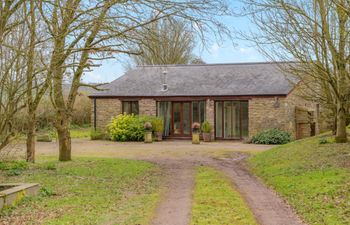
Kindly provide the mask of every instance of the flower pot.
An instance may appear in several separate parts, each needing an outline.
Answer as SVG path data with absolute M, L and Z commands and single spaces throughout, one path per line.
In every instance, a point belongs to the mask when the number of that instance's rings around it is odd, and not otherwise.
M 152 132 L 150 131 L 146 131 L 144 135 L 144 143 L 152 143 Z
M 162 132 L 158 132 L 156 133 L 157 141 L 162 141 L 163 133 Z
M 204 142 L 210 142 L 211 140 L 211 133 L 204 133 L 202 134 Z
M 196 133 L 192 133 L 192 144 L 200 144 L 200 141 L 199 132 L 194 132 Z

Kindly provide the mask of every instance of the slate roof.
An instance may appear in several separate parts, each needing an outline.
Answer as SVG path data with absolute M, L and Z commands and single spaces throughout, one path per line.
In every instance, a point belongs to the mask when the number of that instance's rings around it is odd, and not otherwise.
M 294 86 L 276 63 L 236 63 L 234 64 L 215 64 L 193 65 L 173 65 L 151 66 L 141 66 L 129 71 L 124 75 L 103 87 L 107 90 L 92 93 L 89 97 L 107 97 L 118 96 L 122 97 L 145 96 L 155 96 L 159 97 L 164 96 L 243 96 L 252 95 L 256 96 L 261 95 L 286 95 L 292 90 Z M 162 74 L 165 69 L 167 72 L 167 79 L 168 91 L 162 91 Z M 279 65 L 288 64 L 280 62 Z

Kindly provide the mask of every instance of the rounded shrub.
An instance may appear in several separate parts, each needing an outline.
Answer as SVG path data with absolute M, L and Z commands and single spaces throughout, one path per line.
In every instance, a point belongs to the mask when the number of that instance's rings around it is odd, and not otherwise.
M 112 118 L 111 122 L 108 124 L 107 129 L 110 139 L 114 141 L 143 141 L 144 137 L 145 127 L 144 128 L 145 123 L 148 123 L 153 124 L 153 119 L 154 121 L 156 117 L 148 116 L 139 116 L 132 114 L 121 114 L 116 117 Z M 151 124 L 151 130 L 153 133 L 154 129 L 154 128 Z
M 164 129 L 164 123 L 163 118 L 157 117 L 155 118 L 151 121 L 152 125 L 154 131 L 158 133 L 162 133 Z
M 210 121 L 204 121 L 201 126 L 201 129 L 203 133 L 211 133 L 212 127 L 210 123 L 208 122 Z
M 252 143 L 257 144 L 285 144 L 291 141 L 291 136 L 288 132 L 277 129 L 270 129 L 261 132 L 252 137 Z

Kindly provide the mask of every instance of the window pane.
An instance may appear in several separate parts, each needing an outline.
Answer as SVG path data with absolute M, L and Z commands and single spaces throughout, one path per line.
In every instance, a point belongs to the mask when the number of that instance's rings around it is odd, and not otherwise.
M 201 125 L 203 123 L 205 119 L 206 107 L 205 101 L 200 101 L 199 104 L 200 102 L 199 106 L 200 110 L 199 111 L 200 115 L 199 116 Z
M 223 111 L 222 106 L 222 102 L 216 102 L 216 128 L 215 126 L 216 137 L 217 137 L 221 138 L 222 136 L 222 109 Z
M 233 112 L 232 119 L 233 117 L 232 122 L 233 122 L 232 127 L 233 128 L 232 135 L 233 138 L 240 138 L 241 134 L 240 129 L 240 102 L 238 101 L 233 101 L 232 104 L 232 114 Z
M 174 107 L 173 111 L 173 115 L 174 119 L 173 117 L 174 134 L 181 134 L 181 103 L 174 103 L 173 106 Z
M 190 108 L 191 104 L 189 103 L 183 103 L 183 134 L 188 135 L 191 133 L 191 127 L 190 112 Z
M 233 134 L 232 117 L 232 102 L 230 101 L 225 101 L 224 104 L 224 138 L 231 138 Z
M 139 114 L 139 108 L 138 101 L 132 101 L 131 104 L 131 113 L 137 115 Z
M 121 103 L 123 104 L 122 109 L 123 107 L 123 113 L 129 114 L 130 112 L 130 102 L 125 102 Z
M 157 113 L 158 117 L 159 117 L 163 118 L 164 122 L 164 131 L 163 135 L 165 136 L 169 136 L 170 135 L 171 117 L 171 102 L 157 102 Z
M 206 110 L 205 105 L 205 101 L 196 101 L 192 102 L 192 122 L 197 122 L 201 124 L 205 121 L 205 112 Z
M 248 110 L 248 101 L 243 101 L 241 102 L 242 112 L 242 137 L 248 137 L 249 134 L 248 133 L 249 120 L 248 117 L 249 119 Z
M 195 102 L 192 102 L 192 118 L 193 122 L 200 122 L 199 115 L 199 105 L 197 101 L 193 101 Z

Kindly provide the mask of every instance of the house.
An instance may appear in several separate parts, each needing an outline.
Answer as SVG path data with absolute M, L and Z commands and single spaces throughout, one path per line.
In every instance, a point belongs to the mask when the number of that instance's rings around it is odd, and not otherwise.
M 194 65 L 177 65 L 141 66 L 129 71 L 124 75 L 105 86 L 103 91 L 93 93 L 89 97 L 93 100 L 92 115 L 94 129 L 105 129 L 111 118 L 122 113 L 131 113 L 143 115 L 150 115 L 163 117 L 165 122 L 164 136 L 172 138 L 186 138 L 191 136 L 191 123 L 196 122 L 202 123 L 206 119 L 213 125 L 212 138 L 219 139 L 240 139 L 252 136 L 261 131 L 271 128 L 278 128 L 289 132 L 296 139 L 314 135 L 317 129 L 316 123 L 317 109 L 316 105 L 298 96 L 298 88 L 295 88 L 297 82 L 291 82 L 292 76 L 285 75 L 280 69 L 282 65 L 287 67 L 288 63 L 265 63 L 212 64 Z

